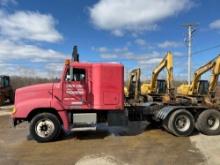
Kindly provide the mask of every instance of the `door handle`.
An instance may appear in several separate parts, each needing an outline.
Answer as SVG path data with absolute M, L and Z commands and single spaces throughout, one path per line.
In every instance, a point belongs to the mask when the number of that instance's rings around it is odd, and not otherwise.
M 89 81 L 89 93 L 92 93 L 92 81 Z

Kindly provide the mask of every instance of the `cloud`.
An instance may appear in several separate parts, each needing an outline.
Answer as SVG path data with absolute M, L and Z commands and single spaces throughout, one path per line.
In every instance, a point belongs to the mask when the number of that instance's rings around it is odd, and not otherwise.
M 187 57 L 186 53 L 175 51 L 173 52 L 172 52 L 175 58 L 176 57 L 185 57 L 183 56 Z
M 0 39 L 0 70 L 5 72 L 4 73 L 4 74 L 21 76 L 36 77 L 41 77 L 54 78 L 59 76 L 61 71 L 63 67 L 64 60 L 66 57 L 66 55 L 60 52 L 50 49 L 44 49 L 37 46 L 25 44 L 19 44 L 12 41 L 1 41 Z
M 109 47 L 104 46 L 98 47 L 92 46 L 91 50 L 92 49 L 94 51 L 101 53 L 101 57 L 104 58 L 114 58 L 118 55 L 113 55 L 115 52 L 115 54 L 119 53 L 128 52 L 128 46 L 121 47 L 117 47 L 112 49 L 107 48 Z
M 21 60 L 24 59 L 28 60 L 32 62 L 45 62 L 57 60 L 65 59 L 65 55 L 62 53 L 55 51 L 51 49 L 44 49 L 37 46 L 25 44 L 19 44 L 12 41 L 5 40 L 5 41 L 0 40 L 0 60 L 4 60 L 19 59 Z
M 220 19 L 218 19 L 214 21 L 209 24 L 209 27 L 212 29 L 220 29 Z
M 100 57 L 104 59 L 113 59 L 118 58 L 118 55 L 110 53 L 104 53 L 106 54 L 101 54 Z
M 58 77 L 59 78 L 63 70 L 63 64 L 64 66 L 63 62 L 61 63 L 62 62 L 57 62 L 55 63 L 49 63 L 49 64 L 45 66 L 45 71 L 46 69 L 47 74 L 50 78 L 54 78 Z
M 51 49 L 47 48 L 43 48 L 40 46 L 41 42 L 46 42 L 55 43 L 63 39 L 63 36 L 56 30 L 55 26 L 58 22 L 49 14 L 42 14 L 38 12 L 24 11 L 16 11 L 12 13 L 7 12 L 0 8 L 0 69 L 4 74 L 21 76 L 36 77 L 47 77 L 52 78 L 57 77 L 60 72 L 58 71 L 57 66 L 61 66 L 57 63 L 63 64 L 63 62 L 66 57 L 66 55 L 61 52 Z M 5 6 L 9 3 L 17 2 L 13 0 L 0 0 L 0 6 L 4 4 Z M 56 67 L 48 69 L 48 67 L 56 63 Z
M 101 58 L 106 59 L 110 59 L 110 60 L 112 59 L 121 61 L 126 60 L 130 60 L 134 62 L 141 63 L 145 63 L 142 61 L 146 61 L 150 60 L 151 61 L 147 63 L 154 63 L 154 60 L 152 60 L 161 56 L 159 52 L 155 51 L 149 52 L 151 53 L 140 54 L 136 54 L 128 50 L 128 48 L 126 49 L 120 48 L 116 48 L 114 49 L 112 50 L 114 51 L 110 51 L 106 53 L 101 53 L 100 56 Z M 116 51 L 117 49 L 117 53 Z
M 158 44 L 158 47 L 161 48 L 174 48 L 181 47 L 183 44 L 179 42 L 173 41 L 165 41 L 163 42 Z
M 22 40 L 22 39 L 34 41 L 35 41 L 56 42 L 62 40 L 63 36 L 55 29 L 56 21 L 50 14 L 42 14 L 38 12 L 24 11 L 17 11 L 11 14 L 8 13 L 2 10 L 0 10 L 0 34 L 5 37 L 12 40 Z
M 149 80 L 151 77 L 152 72 L 155 67 L 159 64 L 164 57 L 166 53 L 167 52 L 160 51 L 160 52 L 152 50 L 142 54 L 140 53 L 135 53 L 128 49 L 130 48 L 125 46 L 126 47 L 117 48 L 113 48 L 111 49 L 106 47 L 108 50 L 108 52 L 100 53 L 99 56 L 106 62 L 113 62 L 111 61 L 121 62 L 123 61 L 124 66 L 125 64 L 125 79 L 127 78 L 128 72 L 135 68 L 141 68 L 142 74 L 142 80 Z M 174 51 L 173 54 L 174 56 L 175 80 L 184 80 L 186 79 L 185 72 L 185 68 L 187 68 L 187 60 L 183 59 L 183 57 L 186 57 L 184 53 L 178 51 Z M 159 78 L 165 78 L 166 76 L 166 68 L 165 70 L 161 72 Z
M 124 32 L 121 30 L 115 29 L 117 30 L 113 30 L 112 33 L 114 35 L 118 37 L 120 37 L 124 36 Z
M 138 0 L 134 1 L 130 0 L 101 0 L 89 9 L 91 21 L 97 27 L 101 29 L 110 31 L 117 36 L 123 36 L 126 31 L 135 32 L 150 30 L 156 30 L 158 22 L 167 18 L 178 14 L 183 11 L 190 9 L 193 5 L 193 2 L 189 0 L 155 0 Z
M 123 61 L 123 62 L 125 66 L 125 79 L 127 79 L 128 72 L 135 68 L 141 68 L 142 73 L 141 75 L 142 79 L 146 79 L 146 72 L 149 77 L 147 78 L 150 78 L 153 68 L 161 61 L 163 57 L 161 56 L 159 52 L 155 51 L 143 54 L 137 54 L 132 52 L 128 50 L 128 51 L 121 52 L 117 54 L 115 52 L 104 54 L 100 54 L 100 57 L 104 59 L 106 61 L 114 61 L 119 62 Z M 126 61 L 127 63 L 128 61 L 135 65 L 131 67 L 130 65 L 126 65 Z
M 139 38 L 134 41 L 137 45 L 142 46 L 146 46 L 146 44 L 147 44 L 145 40 Z
M 159 63 L 162 59 L 163 58 L 151 58 L 153 59 L 149 59 L 144 61 L 142 60 L 138 62 L 141 64 L 155 64 Z
M 16 4 L 18 3 L 14 0 L 0 0 L 0 6 L 7 6 L 9 4 Z
M 101 47 L 94 47 L 93 45 L 92 50 L 95 51 L 102 53 L 107 52 L 108 52 L 108 48 L 103 46 Z
M 127 46 L 123 46 L 125 47 L 115 48 L 112 50 L 117 53 L 123 52 L 127 52 L 128 51 L 128 47 Z

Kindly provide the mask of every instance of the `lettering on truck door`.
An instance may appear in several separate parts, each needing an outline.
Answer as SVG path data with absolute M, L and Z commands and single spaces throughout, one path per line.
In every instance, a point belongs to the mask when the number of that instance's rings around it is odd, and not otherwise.
M 82 106 L 86 104 L 87 100 L 86 95 L 86 70 L 81 68 L 70 68 L 72 69 L 68 70 L 66 76 L 64 85 L 63 98 L 63 103 L 66 109 L 78 109 L 82 108 Z

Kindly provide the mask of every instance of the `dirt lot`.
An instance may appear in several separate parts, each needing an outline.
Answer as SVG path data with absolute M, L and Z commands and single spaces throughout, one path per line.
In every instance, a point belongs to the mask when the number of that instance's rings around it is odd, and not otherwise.
M 80 165 L 87 165 L 94 164 L 101 165 L 105 164 L 108 165 L 129 164 L 129 165 L 164 164 L 218 164 L 220 160 L 219 158 L 220 148 L 220 136 L 209 137 L 202 135 L 195 135 L 189 138 L 178 138 L 160 129 L 155 129 L 155 128 L 146 130 L 136 135 L 130 136 L 122 136 L 117 135 L 111 131 L 107 130 L 92 132 L 78 132 L 72 133 L 59 141 L 41 144 L 34 141 L 28 135 L 28 125 L 25 123 L 15 129 L 11 127 L 8 120 L 9 116 L 8 115 L 9 111 L 6 109 L 0 109 L 0 164 L 14 165 L 33 164 L 58 164 L 71 165 L 75 164 Z

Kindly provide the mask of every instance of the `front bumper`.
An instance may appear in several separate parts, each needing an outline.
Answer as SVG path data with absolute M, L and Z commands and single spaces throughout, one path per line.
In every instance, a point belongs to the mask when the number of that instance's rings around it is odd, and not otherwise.
M 14 105 L 13 110 L 14 111 L 12 111 L 10 116 L 9 117 L 9 122 L 12 127 L 17 127 L 15 126 L 19 124 L 18 121 L 14 116 L 16 112 L 16 109 Z
M 9 116 L 9 123 L 11 127 L 16 127 L 17 123 L 17 120 L 11 116 Z

